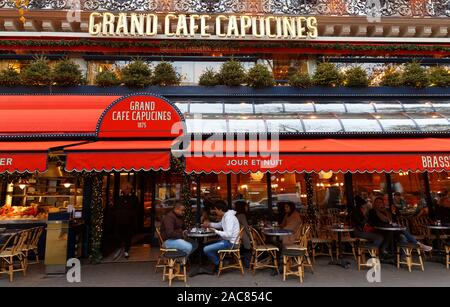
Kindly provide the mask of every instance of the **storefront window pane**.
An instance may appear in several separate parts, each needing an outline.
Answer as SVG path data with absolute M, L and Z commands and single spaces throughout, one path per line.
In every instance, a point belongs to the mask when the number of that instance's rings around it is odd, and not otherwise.
M 367 103 L 361 104 L 363 103 L 348 103 L 349 104 L 346 104 L 348 113 L 373 113 L 375 112 L 373 104 Z
M 304 119 L 303 120 L 305 127 L 306 132 L 342 132 L 342 128 L 340 124 L 338 119 L 331 117 L 326 119 L 324 118 L 313 118 L 309 117 Z
M 190 113 L 193 114 L 222 114 L 223 112 L 223 105 L 220 103 L 191 103 L 190 106 Z
M 391 174 L 394 192 L 397 192 L 401 194 L 401 198 L 405 201 L 403 205 L 401 201 L 396 201 L 394 198 L 394 203 L 396 203 L 398 208 L 403 207 L 404 211 L 403 213 L 415 213 L 418 208 L 426 206 L 426 202 L 425 195 L 421 181 L 420 174 L 407 172 L 404 172 L 396 174 Z
M 384 103 L 375 103 L 375 107 L 378 113 L 393 113 L 402 112 L 403 110 L 403 108 L 401 104 L 399 103 L 388 103 L 390 104 Z
M 345 117 L 341 116 L 340 117 L 341 120 L 346 132 L 371 132 L 373 131 L 380 132 L 382 131 L 381 127 L 377 121 L 372 117 L 368 117 L 366 118 L 365 119 L 363 115 L 357 116 L 351 116 L 350 114 L 346 114 Z
M 252 119 L 233 120 L 229 120 L 229 132 L 243 133 L 244 132 L 266 132 L 266 128 L 264 122 L 264 120 Z
M 330 103 L 328 104 L 317 104 L 315 105 L 316 109 L 316 112 L 323 113 L 345 113 L 345 107 L 343 103 Z
M 212 119 L 187 119 L 186 121 L 187 131 L 190 133 L 226 133 L 227 131 L 227 124 L 226 120 Z
M 237 200 L 242 199 L 249 203 L 250 211 L 250 219 L 254 222 L 260 219 L 267 219 L 269 213 L 268 210 L 267 185 L 267 175 L 263 173 L 251 173 L 247 174 L 232 174 L 231 177 L 232 181 L 231 184 L 231 188 L 233 203 Z
M 163 216 L 165 215 L 173 209 L 176 202 L 180 201 L 182 198 L 182 178 L 178 175 L 171 172 L 163 172 L 159 177 L 156 184 L 155 198 L 156 212 L 156 217 L 155 215 L 157 226 L 161 221 Z
M 413 104 L 409 103 L 407 104 L 403 104 L 405 111 L 408 112 L 414 113 L 415 112 L 419 113 L 422 112 L 433 112 L 432 105 L 428 103 L 418 104 Z
M 253 114 L 253 105 L 248 103 L 237 103 L 233 104 L 229 103 L 225 103 L 225 113 L 228 114 Z
M 292 113 L 313 113 L 314 111 L 314 105 L 311 101 L 311 103 L 289 103 L 284 104 L 285 110 L 285 112 Z
M 294 133 L 304 132 L 303 127 L 300 120 L 298 119 L 268 119 L 267 121 L 266 119 L 267 128 L 269 132 L 281 132 L 279 133 L 288 132 L 296 132 Z
M 343 209 L 346 203 L 344 185 L 344 175 L 340 173 L 326 172 L 319 172 L 321 173 L 312 175 L 315 192 L 315 202 L 317 207 L 319 208 L 320 212 L 324 212 L 328 209 Z
M 373 202 L 374 198 L 378 196 L 382 196 L 387 204 L 387 199 L 385 183 L 386 182 L 384 173 L 379 174 L 377 173 L 372 174 L 368 173 L 354 173 L 353 176 L 353 182 L 354 194 L 360 196 L 368 201 L 370 207 Z
M 255 113 L 260 114 L 266 114 L 275 113 L 275 114 L 284 112 L 283 111 L 283 105 L 281 104 L 256 104 L 255 107 Z

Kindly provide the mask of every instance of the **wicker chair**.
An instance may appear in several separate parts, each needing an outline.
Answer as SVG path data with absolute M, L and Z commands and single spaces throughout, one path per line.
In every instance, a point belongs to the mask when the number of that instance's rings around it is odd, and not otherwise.
M 446 266 L 447 270 L 449 269 L 450 265 L 450 240 L 448 243 L 447 241 L 445 245 L 446 257 Z
M 297 244 L 286 246 L 282 252 L 283 264 L 283 281 L 285 281 L 287 276 L 293 275 L 299 277 L 301 283 L 303 283 L 304 277 L 304 268 L 305 256 L 308 248 L 308 244 L 310 233 L 311 228 L 309 225 L 305 225 L 305 227 L 302 227 L 302 234 Z
M 171 286 L 174 279 L 179 279 L 183 280 L 186 285 L 187 280 L 186 265 L 186 258 L 187 254 L 181 251 L 175 251 L 166 251 L 163 255 L 164 259 L 166 259 L 167 263 L 164 267 L 163 272 L 163 282 L 167 276 L 169 282 L 169 286 Z
M 155 268 L 155 273 L 157 272 L 158 268 L 162 268 L 164 271 L 165 266 L 169 264 L 169 261 L 164 257 L 165 253 L 170 252 L 177 252 L 177 250 L 175 249 L 168 249 L 164 247 L 164 242 L 161 235 L 160 228 L 161 227 L 156 227 L 156 233 L 158 238 L 160 253 L 158 257 L 157 262 Z
M 372 259 L 377 259 L 379 264 L 379 248 L 376 244 L 370 243 L 363 239 L 358 240 L 357 256 L 358 255 L 357 259 L 358 271 L 360 271 L 362 266 L 363 267 L 373 267 L 373 264 L 367 264 L 365 256 L 368 253 Z
M 311 233 L 311 242 L 313 262 L 315 263 L 316 256 L 325 255 L 329 256 L 333 262 L 333 253 L 332 251 L 333 237 L 329 230 L 328 231 L 325 224 L 322 229 L 321 224 L 317 223 L 312 226 Z M 321 252 L 317 253 L 317 248 L 327 248 L 327 253 L 323 253 Z
M 39 263 L 39 255 L 38 251 L 39 243 L 41 237 L 43 233 L 45 228 L 43 226 L 39 227 L 33 228 L 29 230 L 29 235 L 25 244 L 24 243 L 23 252 L 25 256 L 26 265 Z M 35 262 L 30 263 L 28 262 L 28 258 L 30 251 L 34 253 L 35 257 Z
M 257 230 L 249 226 L 250 237 L 252 245 L 252 256 L 250 264 L 250 270 L 252 270 L 253 275 L 255 274 L 257 269 L 272 268 L 278 270 L 278 264 L 277 253 L 279 252 L 279 248 L 274 245 L 265 243 L 264 240 Z M 260 262 L 260 257 L 266 253 L 269 255 L 268 261 Z
M 409 243 L 400 243 L 397 247 L 397 266 L 398 270 L 401 267 L 399 266 L 403 264 L 407 265 L 409 272 L 411 272 L 413 266 L 418 266 L 420 267 L 422 271 L 424 271 L 424 267 L 423 262 L 421 251 L 419 246 L 415 244 Z M 419 262 L 414 262 L 413 257 L 413 253 L 416 252 L 418 257 Z M 405 261 L 401 260 L 401 250 L 403 250 L 405 257 Z
M 219 261 L 218 276 L 220 276 L 220 275 L 223 270 L 230 269 L 238 269 L 240 270 L 242 275 L 244 274 L 244 271 L 240 253 L 240 247 L 243 233 L 245 229 L 246 228 L 241 228 L 237 239 L 237 243 L 233 245 L 230 249 L 219 250 L 218 253 L 219 257 Z M 227 256 L 235 260 L 234 264 L 233 261 L 229 264 L 224 265 L 224 260 Z
M 26 269 L 25 256 L 23 250 L 25 244 L 29 233 L 28 231 L 23 231 L 9 237 L 5 244 L 0 247 L 0 274 L 8 274 L 10 282 L 13 282 L 13 278 L 14 272 L 23 272 L 23 275 L 26 276 Z M 14 262 L 16 259 L 19 260 L 20 268 L 14 268 Z

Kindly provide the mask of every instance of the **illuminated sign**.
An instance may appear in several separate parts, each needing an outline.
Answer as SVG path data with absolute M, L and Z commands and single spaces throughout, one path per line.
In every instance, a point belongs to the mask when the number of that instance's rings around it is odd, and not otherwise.
M 166 15 L 129 13 L 103 13 L 95 12 L 90 14 L 89 23 L 89 33 L 94 36 L 157 38 L 155 37 L 194 39 L 192 38 L 217 39 L 271 39 L 290 40 L 315 39 L 318 35 L 318 26 L 316 17 L 292 16 L 263 16 L 239 15 L 167 14 Z

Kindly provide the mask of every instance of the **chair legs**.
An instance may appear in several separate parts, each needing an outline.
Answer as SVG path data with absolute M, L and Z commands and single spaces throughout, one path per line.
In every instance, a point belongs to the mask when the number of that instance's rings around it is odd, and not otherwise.
M 371 265 L 368 265 L 366 262 L 366 252 L 368 252 L 371 258 L 374 258 L 379 260 L 379 253 L 377 248 L 364 248 L 358 247 L 357 252 L 357 259 L 358 271 L 362 270 L 361 269 L 361 267 L 371 267 Z
M 173 279 L 177 278 L 183 280 L 186 284 L 187 282 L 187 277 L 186 262 L 184 258 L 183 259 L 179 258 L 175 258 L 171 259 L 168 259 L 166 264 L 164 265 L 163 266 L 163 275 L 162 280 L 165 281 L 166 276 L 169 282 L 169 286 L 173 285 L 172 284 Z
M 244 270 L 241 258 L 240 251 L 238 250 L 239 251 L 221 252 L 219 254 L 219 260 L 218 277 L 219 277 L 222 271 L 226 269 L 231 269 L 236 268 L 234 269 L 239 269 L 242 275 L 244 275 Z M 225 258 L 228 254 L 229 255 L 235 260 L 235 263 L 228 265 L 224 266 L 223 262 Z
M 257 269 L 268 268 L 272 268 L 276 269 L 279 274 L 278 263 L 278 259 L 276 251 L 265 251 L 254 250 L 252 254 L 252 256 L 250 264 L 250 271 L 251 269 L 253 275 L 255 275 Z M 269 258 L 270 258 L 268 262 L 261 262 L 260 263 L 259 258 L 266 252 L 269 254 Z
M 413 265 L 414 266 L 419 266 L 423 272 L 424 270 L 424 266 L 423 261 L 422 254 L 419 248 L 403 247 L 397 247 L 397 268 L 399 269 L 401 264 L 403 264 L 407 265 L 409 273 L 410 271 L 411 273 Z M 413 262 L 413 254 L 414 250 L 417 254 L 419 262 Z M 405 261 L 402 261 L 400 256 L 402 249 L 405 255 Z
M 289 256 L 283 256 L 283 281 L 286 281 L 287 276 L 292 275 L 298 276 L 301 284 L 304 282 L 304 257 L 302 256 L 293 257 Z M 296 269 L 295 271 L 293 270 Z
M 446 246 L 445 248 L 446 252 L 446 265 L 447 271 L 450 267 L 450 246 Z

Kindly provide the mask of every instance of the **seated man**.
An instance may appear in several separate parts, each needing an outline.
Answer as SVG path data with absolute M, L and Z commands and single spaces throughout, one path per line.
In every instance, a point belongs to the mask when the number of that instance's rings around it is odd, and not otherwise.
M 394 205 L 398 210 L 403 210 L 407 208 L 408 206 L 405 200 L 399 192 L 395 192 L 394 195 L 393 199 Z
M 375 232 L 375 229 L 369 225 L 367 215 L 367 201 L 359 196 L 355 196 L 355 207 L 352 212 L 351 221 L 354 228 L 354 233 L 355 237 L 364 239 L 375 245 L 380 248 L 383 242 L 384 237 L 380 234 Z
M 164 242 L 164 247 L 170 249 L 176 249 L 184 252 L 188 255 L 192 254 L 196 249 L 198 244 L 194 241 L 189 240 L 189 241 L 184 238 L 184 234 L 185 226 L 184 221 L 185 207 L 181 202 L 177 202 L 174 207 L 174 209 L 167 214 L 163 219 L 161 223 L 161 235 Z
M 238 240 L 240 229 L 239 221 L 236 217 L 236 211 L 228 209 L 228 205 L 223 201 L 219 200 L 213 204 L 212 208 L 221 220 L 219 223 L 214 223 L 204 222 L 203 227 L 207 228 L 211 227 L 215 228 L 215 233 L 221 237 L 221 240 L 215 243 L 210 244 L 204 247 L 204 252 L 215 266 L 212 272 L 212 274 L 216 272 L 218 268 L 219 262 L 218 251 L 225 249 L 231 249 L 234 245 L 239 243 Z M 217 230 L 218 228 L 222 228 L 222 231 Z

